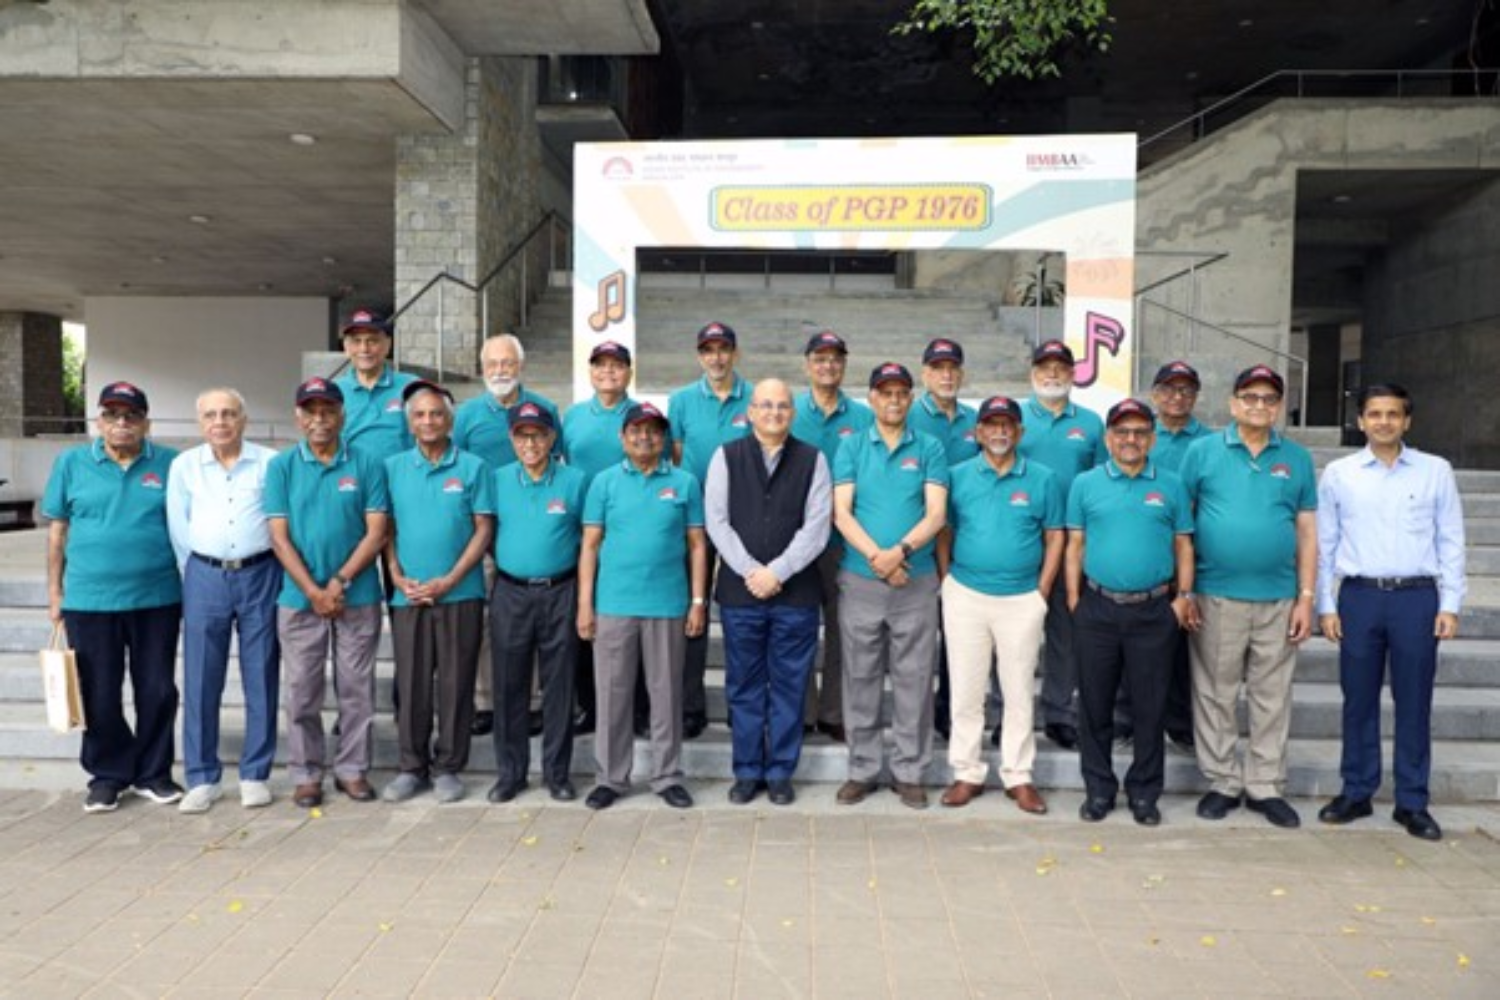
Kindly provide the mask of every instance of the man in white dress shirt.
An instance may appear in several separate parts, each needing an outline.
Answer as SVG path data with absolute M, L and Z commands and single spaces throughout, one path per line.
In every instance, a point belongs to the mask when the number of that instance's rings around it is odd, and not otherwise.
M 267 806 L 272 798 L 268 783 L 276 746 L 280 654 L 275 604 L 282 582 L 282 570 L 274 555 L 261 501 L 266 469 L 275 451 L 243 440 L 248 417 L 243 397 L 232 388 L 217 388 L 204 391 L 197 400 L 197 413 L 205 443 L 177 456 L 168 479 L 167 508 L 170 536 L 183 576 L 183 750 L 188 791 L 178 806 L 183 813 L 205 813 L 222 795 L 222 768 L 218 755 L 221 701 L 227 673 L 231 632 L 239 632 L 238 656 L 245 703 L 245 735 L 239 766 L 241 803 L 248 808 Z

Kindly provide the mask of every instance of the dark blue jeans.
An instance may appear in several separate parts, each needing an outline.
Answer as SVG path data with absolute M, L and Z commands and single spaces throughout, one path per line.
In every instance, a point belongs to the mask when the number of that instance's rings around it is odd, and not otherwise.
M 272 559 L 241 570 L 217 569 L 191 556 L 184 569 L 183 633 L 183 749 L 187 786 L 220 782 L 223 770 L 218 754 L 222 697 L 226 681 L 232 632 L 238 631 L 238 657 L 245 704 L 245 733 L 239 768 L 240 780 L 265 781 L 270 775 L 276 748 L 280 663 L 276 602 L 282 580 L 281 567 Z
M 1436 587 L 1388 591 L 1347 582 L 1341 588 L 1337 604 L 1344 633 L 1340 646 L 1340 683 L 1344 698 L 1341 773 L 1344 795 L 1363 800 L 1375 794 L 1381 784 L 1380 695 L 1388 661 L 1395 716 L 1393 770 L 1396 805 L 1413 811 L 1428 807 L 1431 760 L 1431 714 L 1438 645 L 1433 631 L 1440 601 Z
M 789 780 L 797 768 L 802 747 L 803 706 L 808 678 L 817 647 L 820 612 L 818 606 L 800 607 L 760 603 L 746 606 L 719 606 L 727 660 L 725 687 L 732 723 L 733 768 L 736 779 L 765 780 Z
M 81 764 L 94 783 L 106 783 L 120 790 L 170 777 L 174 756 L 174 723 L 178 704 L 175 665 L 181 605 L 174 605 L 120 612 L 63 611 L 70 644 L 75 651 L 87 728 L 82 735 Z M 134 731 L 124 716 L 123 683 L 128 671 L 132 685 L 136 724 Z

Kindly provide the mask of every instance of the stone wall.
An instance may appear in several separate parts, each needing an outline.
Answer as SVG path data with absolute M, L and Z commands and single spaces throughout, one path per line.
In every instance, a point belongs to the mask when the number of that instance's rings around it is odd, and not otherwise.
M 1426 218 L 1408 220 L 1385 253 L 1369 269 L 1362 350 L 1364 382 L 1398 381 L 1412 391 L 1416 407 L 1410 440 L 1467 468 L 1500 468 L 1500 396 L 1493 390 L 1500 367 L 1500 284 L 1493 279 L 1500 267 L 1500 181 L 1495 181 Z
M 408 302 L 434 275 L 444 271 L 471 284 L 477 283 L 535 220 L 540 157 L 535 118 L 535 71 L 532 59 L 470 59 L 467 68 L 464 127 L 447 135 L 406 135 L 398 140 L 396 191 L 396 305 Z M 447 281 L 441 293 L 435 287 L 401 317 L 396 334 L 397 357 L 402 366 L 442 370 L 444 374 L 475 374 L 482 335 L 478 297 L 460 285 Z M 489 289 L 489 321 L 491 330 L 514 323 L 518 314 L 517 278 L 510 270 Z
M 0 313 L 0 438 L 63 432 L 66 428 L 62 381 L 62 331 L 60 318 L 45 314 L 12 311 Z

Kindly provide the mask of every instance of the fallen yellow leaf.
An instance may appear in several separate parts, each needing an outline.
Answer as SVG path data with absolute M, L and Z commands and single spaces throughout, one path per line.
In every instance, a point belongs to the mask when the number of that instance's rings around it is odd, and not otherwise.
M 314 819 L 320 819 L 323 815 L 321 808 L 317 808 L 315 807 L 309 811 L 310 817 Z
M 378 929 L 383 933 L 392 930 L 393 924 L 386 922 L 382 922 L 378 924 Z
M 1102 844 L 1095 843 L 1090 846 L 1090 852 L 1096 854 L 1103 854 L 1105 849 Z
M 1437 921 L 1435 918 L 1428 916 L 1422 916 L 1420 919 L 1424 925 L 1435 925 Z
M 1405 867 L 1407 863 L 1407 859 L 1401 856 L 1397 856 L 1394 863 L 1396 867 Z
M 240 913 L 243 909 L 243 903 L 239 900 L 232 900 L 227 907 L 227 911 L 231 913 Z
M 1391 977 L 1390 971 L 1380 968 L 1374 968 L 1367 971 L 1367 977 L 1373 979 L 1387 979 Z
M 1216 938 L 1212 935 L 1205 935 L 1200 938 L 1200 944 L 1205 947 L 1212 947 L 1216 946 L 1217 942 Z
M 1270 893 L 1271 897 L 1283 897 L 1287 895 L 1286 889 L 1279 887 L 1272 889 Z
M 1461 968 L 1466 968 L 1470 966 L 1470 959 L 1466 954 L 1460 953 L 1457 956 L 1457 965 Z
M 1357 935 L 1361 932 L 1358 928 L 1350 926 L 1342 926 L 1340 929 L 1343 934 L 1351 936 Z
M 537 835 L 530 835 L 522 838 L 521 842 L 523 845 L 528 847 L 535 846 L 539 839 Z

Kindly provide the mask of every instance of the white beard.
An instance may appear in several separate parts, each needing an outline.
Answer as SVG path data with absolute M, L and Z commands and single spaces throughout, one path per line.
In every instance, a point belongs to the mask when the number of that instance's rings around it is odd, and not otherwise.
M 1014 449 L 1014 442 L 1008 439 L 993 438 L 986 442 L 985 447 L 986 452 L 990 455 L 997 458 L 1003 458 L 1009 455 Z
M 1034 393 L 1038 399 L 1051 402 L 1068 399 L 1072 386 L 1059 386 L 1033 385 Z
M 514 393 L 519 385 L 519 378 L 494 377 L 486 380 L 486 384 L 489 392 L 498 399 L 507 397 Z

